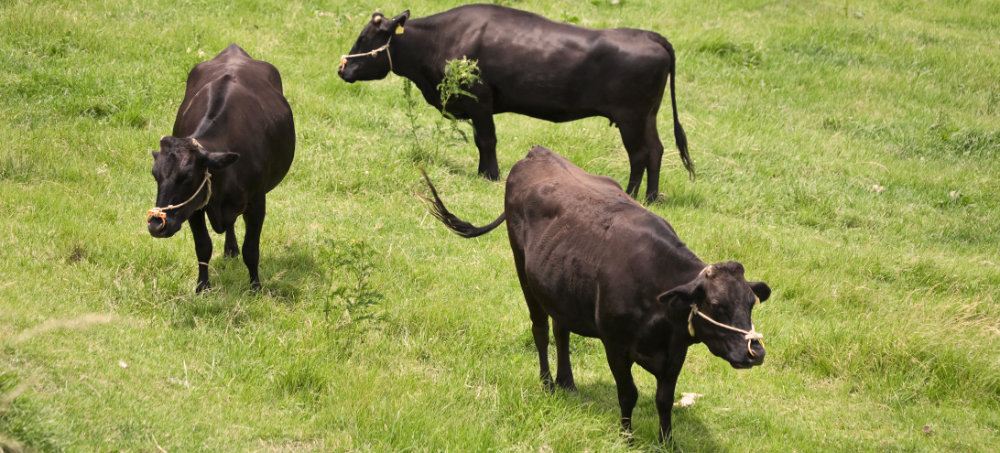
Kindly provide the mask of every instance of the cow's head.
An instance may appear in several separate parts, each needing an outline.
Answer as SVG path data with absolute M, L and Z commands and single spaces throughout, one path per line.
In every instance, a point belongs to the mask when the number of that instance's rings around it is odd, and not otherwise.
M 230 152 L 210 152 L 194 139 L 165 136 L 160 140 L 160 151 L 152 151 L 153 161 L 152 173 L 157 183 L 156 207 L 147 212 L 147 224 L 151 236 L 162 238 L 169 237 L 176 233 L 188 218 L 207 203 L 211 195 L 211 184 L 208 171 L 224 168 L 237 160 L 240 155 Z
M 744 279 L 744 268 L 739 262 L 730 262 L 709 265 L 692 281 L 661 294 L 658 299 L 669 306 L 672 311 L 686 313 L 689 320 L 688 328 L 694 338 L 704 343 L 713 354 L 726 360 L 735 368 L 748 368 L 762 363 L 765 355 L 765 350 L 758 334 L 754 331 L 750 313 L 755 305 L 768 299 L 771 291 L 765 282 L 749 282 Z
M 388 46 L 392 38 L 403 30 L 403 25 L 410 15 L 408 10 L 391 19 L 377 12 L 373 14 L 371 19 L 362 30 L 349 54 L 341 57 L 338 71 L 341 78 L 348 82 L 352 82 L 360 80 L 375 80 L 385 78 L 392 69 Z

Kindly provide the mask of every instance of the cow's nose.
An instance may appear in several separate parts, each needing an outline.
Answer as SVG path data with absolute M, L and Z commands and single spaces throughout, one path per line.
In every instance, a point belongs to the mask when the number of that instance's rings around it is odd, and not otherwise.
M 160 236 L 163 231 L 165 226 L 165 222 L 158 218 L 153 218 L 149 220 L 147 226 L 150 234 L 156 237 Z
M 155 237 L 161 237 L 165 229 L 166 223 L 166 217 L 161 211 L 155 212 L 151 209 L 147 214 L 147 226 L 149 233 Z
M 357 80 L 354 75 L 354 71 L 348 68 L 341 66 L 338 71 L 338 74 L 342 80 L 349 83 L 353 83 Z

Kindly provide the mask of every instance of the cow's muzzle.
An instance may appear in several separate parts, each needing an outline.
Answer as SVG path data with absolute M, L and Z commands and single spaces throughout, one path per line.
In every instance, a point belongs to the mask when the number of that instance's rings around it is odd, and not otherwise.
M 173 236 L 178 228 L 170 222 L 166 211 L 164 211 L 158 208 L 154 208 L 147 211 L 146 216 L 146 222 L 148 231 L 150 235 L 156 238 L 167 238 Z
M 192 203 L 202 191 L 203 187 L 207 191 L 204 201 L 194 209 L 197 210 L 204 208 L 209 202 L 212 196 L 211 175 L 206 169 L 204 178 L 202 182 L 192 195 L 184 202 L 163 207 L 157 207 L 147 210 L 146 217 L 146 223 L 151 235 L 158 237 L 170 237 L 175 231 L 169 231 L 163 232 L 167 224 L 167 211 L 175 210 L 186 206 Z
M 147 226 L 151 232 L 155 231 L 161 231 L 165 228 L 166 224 L 166 212 L 158 208 L 154 208 L 148 210 L 146 214 L 146 220 Z M 154 224 L 159 223 L 158 227 Z M 154 222 L 154 218 L 156 219 Z

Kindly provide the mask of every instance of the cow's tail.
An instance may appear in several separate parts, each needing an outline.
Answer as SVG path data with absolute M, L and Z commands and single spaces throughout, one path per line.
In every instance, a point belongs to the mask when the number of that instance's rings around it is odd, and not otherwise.
M 682 162 L 689 174 L 689 176 L 692 180 L 696 177 L 694 165 L 688 152 L 687 141 L 686 135 L 679 121 L 676 102 L 675 91 L 675 75 L 676 63 L 675 52 L 671 44 L 665 38 L 661 43 L 667 51 L 669 56 L 669 84 L 671 104 L 672 108 L 675 143 L 678 148 Z
M 421 168 L 421 172 L 433 196 L 433 200 L 418 194 L 421 199 L 428 203 L 431 214 L 440 221 L 448 228 L 460 236 L 466 238 L 473 238 L 488 233 L 505 221 L 506 213 L 501 213 L 499 217 L 491 223 L 481 227 L 477 227 L 467 222 L 460 219 L 449 211 L 444 205 L 431 181 L 425 171 Z

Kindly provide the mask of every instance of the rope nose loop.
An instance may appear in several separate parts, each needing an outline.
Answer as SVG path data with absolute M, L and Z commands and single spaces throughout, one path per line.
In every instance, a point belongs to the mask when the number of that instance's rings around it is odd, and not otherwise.
M 696 304 L 691 304 L 691 310 L 688 319 L 688 331 L 691 336 L 695 338 L 695 333 L 693 323 L 694 316 L 697 315 L 716 326 L 740 333 L 744 333 L 744 339 L 747 340 L 747 346 L 748 352 L 752 357 L 756 358 L 757 356 L 752 349 L 752 341 L 757 340 L 763 348 L 763 335 L 756 331 L 752 323 L 749 331 L 735 327 L 720 323 L 711 318 L 698 310 Z
M 147 211 L 146 216 L 146 222 L 147 226 L 149 225 L 152 217 L 157 217 L 161 219 L 161 224 L 159 228 L 161 231 L 164 229 L 166 222 L 166 212 L 159 208 L 152 208 Z
M 356 54 L 346 54 L 341 56 L 338 73 L 343 73 L 345 66 L 349 59 L 367 56 L 374 58 L 380 53 L 387 50 L 391 42 L 392 36 L 390 36 L 386 43 L 386 44 L 370 51 Z M 390 52 L 386 52 L 390 67 L 390 73 L 394 70 Z

